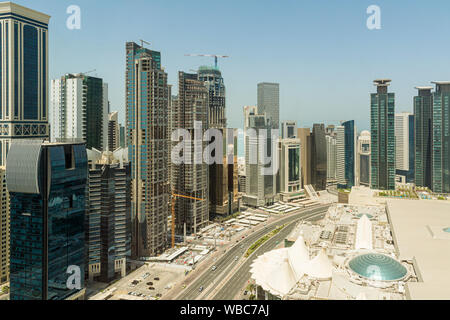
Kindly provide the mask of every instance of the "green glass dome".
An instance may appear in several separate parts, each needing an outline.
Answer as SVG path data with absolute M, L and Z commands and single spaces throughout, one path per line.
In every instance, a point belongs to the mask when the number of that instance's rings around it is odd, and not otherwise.
M 390 257 L 386 255 L 374 253 L 360 255 L 354 258 L 349 262 L 349 266 L 352 271 L 361 276 L 368 279 L 375 280 L 388 281 L 392 281 L 399 280 L 405 277 L 407 273 L 407 269 L 401 264 L 397 261 Z
M 447 233 L 450 233 L 450 227 L 446 228 L 444 228 L 443 231 Z

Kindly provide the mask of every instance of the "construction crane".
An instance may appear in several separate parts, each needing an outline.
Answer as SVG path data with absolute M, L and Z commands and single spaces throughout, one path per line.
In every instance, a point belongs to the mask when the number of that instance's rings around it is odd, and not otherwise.
M 194 197 L 177 194 L 173 192 L 172 193 L 172 202 L 171 209 L 172 213 L 171 226 L 171 248 L 174 248 L 175 244 L 175 206 L 176 198 L 181 198 L 194 200 L 199 201 L 203 201 L 207 199 L 202 199 Z
M 185 54 L 185 56 L 196 56 L 209 57 L 213 57 L 215 60 L 215 67 L 217 70 L 218 64 L 218 58 L 229 58 L 229 56 L 221 55 L 205 54 Z
M 88 74 L 96 71 L 96 69 L 92 69 L 94 70 L 91 70 L 87 72 L 83 72 L 80 74 L 84 75 L 87 75 Z
M 148 45 L 150 45 L 150 42 L 148 42 L 144 40 L 140 39 L 139 41 L 141 42 L 141 47 L 143 48 L 144 47 L 144 43 Z

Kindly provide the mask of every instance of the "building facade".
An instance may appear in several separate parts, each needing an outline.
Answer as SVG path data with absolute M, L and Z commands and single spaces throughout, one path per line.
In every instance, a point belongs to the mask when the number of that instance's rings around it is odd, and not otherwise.
M 172 113 L 172 130 L 182 129 L 190 135 L 191 140 L 185 143 L 187 161 L 179 164 L 173 163 L 171 167 L 172 175 L 172 185 L 174 193 L 203 200 L 196 200 L 177 197 L 175 204 L 175 216 L 176 234 L 194 234 L 208 223 L 209 219 L 209 166 L 203 160 L 203 151 L 207 147 L 207 142 L 202 139 L 204 131 L 208 129 L 208 91 L 203 81 L 198 80 L 198 75 L 183 72 L 179 72 L 179 82 L 178 86 L 179 92 L 177 100 L 173 102 Z M 172 144 L 174 148 L 180 143 L 177 141 Z M 195 139 L 201 140 L 198 144 L 195 144 Z
M 302 188 L 306 185 L 310 185 L 312 180 L 311 179 L 311 163 L 312 141 L 312 137 L 310 128 L 297 128 L 297 137 L 301 142 L 301 174 Z
M 341 123 L 343 125 L 336 127 L 337 136 L 336 140 L 337 160 L 336 164 L 337 172 L 337 184 L 339 189 L 350 189 L 356 185 L 356 128 L 353 120 Z
M 11 233 L 10 300 L 55 300 L 72 299 L 76 296 L 84 294 L 85 243 L 84 224 L 86 204 L 87 164 L 86 148 L 84 144 L 55 143 L 45 143 L 39 140 L 17 140 L 12 144 L 8 155 L 6 171 L 7 188 L 10 193 Z
M 257 87 L 257 99 L 258 115 L 266 114 L 267 120 L 270 124 L 273 129 L 279 129 L 279 118 L 280 106 L 279 87 L 280 87 L 278 83 L 269 83 L 265 82 L 263 83 L 259 83 Z
M 108 151 L 114 151 L 120 147 L 120 125 L 118 121 L 118 112 L 116 111 L 114 112 L 109 113 L 108 120 Z
M 358 173 L 356 177 L 356 185 L 370 186 L 370 179 L 371 169 L 370 171 L 371 163 L 370 159 L 371 155 L 371 135 L 369 131 L 362 131 L 358 138 L 357 155 L 357 160 L 356 164 Z
M 163 252 L 168 247 L 167 232 L 167 222 L 169 210 L 169 183 L 168 160 L 169 156 L 168 133 L 168 111 L 169 91 L 167 83 L 167 74 L 161 66 L 161 52 L 150 50 L 129 41 L 126 45 L 126 111 L 128 156 L 131 166 L 131 183 L 132 253 L 133 258 L 153 256 Z
M 297 132 L 297 126 L 295 121 L 283 121 L 282 124 L 282 139 L 295 138 L 296 138 Z
M 388 79 L 373 80 L 376 87 L 377 85 L 377 93 L 371 94 L 371 172 L 371 188 L 382 190 L 395 190 L 395 126 L 394 120 L 395 112 L 395 93 L 388 93 L 388 87 L 391 81 Z
M 51 85 L 51 103 L 50 110 L 51 140 L 56 141 L 59 139 L 81 139 L 86 142 L 88 148 L 95 148 L 101 150 L 106 150 L 108 142 L 108 86 L 101 78 L 93 77 L 81 73 L 77 74 L 67 74 L 59 79 L 52 80 Z
M 313 126 L 311 144 L 311 184 L 317 192 L 318 191 L 325 190 L 327 185 L 327 158 L 326 147 L 325 128 L 324 124 L 314 124 Z
M 226 92 L 223 78 L 220 71 L 213 67 L 209 67 L 203 66 L 198 69 L 198 80 L 203 81 L 208 92 L 208 128 L 226 128 L 227 124 L 226 113 Z
M 415 175 L 414 179 L 416 186 L 432 188 L 432 157 L 433 135 L 433 96 L 431 90 L 434 88 L 430 86 L 415 87 L 418 91 L 418 95 L 414 97 L 414 136 L 415 146 L 414 150 L 415 154 L 415 163 L 414 167 Z
M 131 256 L 131 173 L 128 158 L 128 149 L 117 149 L 113 152 L 109 151 L 101 152 L 93 148 L 93 150 L 87 150 L 89 163 L 88 198 L 85 223 L 86 235 L 86 243 L 89 253 L 86 258 L 87 273 L 90 279 L 98 278 L 102 282 L 110 282 L 118 277 L 126 276 L 126 262 Z
M 432 163 L 432 191 L 438 193 L 450 193 L 450 81 L 434 81 L 436 88 L 433 94 L 433 118 Z
M 280 162 L 279 175 L 279 185 L 280 201 L 289 202 L 306 197 L 301 183 L 301 143 L 299 139 L 293 138 L 288 138 L 279 140 L 279 156 Z
M 336 181 L 336 176 L 337 152 L 336 145 L 337 141 L 335 136 L 328 135 L 326 136 L 327 150 L 327 182 L 328 184 L 337 182 Z
M 414 115 L 408 112 L 404 112 L 395 114 L 395 144 L 396 166 L 396 175 L 400 177 L 404 181 L 408 183 L 414 182 L 414 165 L 415 161 L 414 158 L 415 154 L 414 149 Z

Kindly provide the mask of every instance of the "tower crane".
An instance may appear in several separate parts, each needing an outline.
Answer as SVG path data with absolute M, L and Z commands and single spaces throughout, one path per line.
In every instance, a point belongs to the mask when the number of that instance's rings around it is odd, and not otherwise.
M 150 42 L 148 42 L 144 40 L 140 39 L 139 41 L 141 42 L 141 47 L 142 49 L 144 47 L 144 43 L 148 45 L 150 45 Z
M 215 67 L 217 70 L 218 64 L 218 58 L 229 58 L 229 56 L 222 55 L 206 54 L 185 54 L 185 56 L 194 56 L 209 57 L 213 57 L 215 61 Z
M 183 195 L 172 192 L 172 198 L 171 211 L 172 215 L 171 224 L 171 248 L 174 248 L 175 244 L 175 207 L 176 199 L 179 198 L 189 199 L 199 201 L 203 201 L 207 199 L 195 198 L 197 197 L 187 196 Z

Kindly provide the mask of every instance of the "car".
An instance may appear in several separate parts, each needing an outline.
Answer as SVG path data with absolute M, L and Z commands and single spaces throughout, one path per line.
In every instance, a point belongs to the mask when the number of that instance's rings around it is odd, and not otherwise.
M 212 271 L 215 271 L 217 267 L 215 266 L 213 266 L 212 269 Z
M 203 291 L 203 287 L 202 285 L 199 289 L 199 292 L 202 292 Z
M 147 282 L 147 285 L 151 286 L 152 284 L 153 286 L 153 282 Z
M 235 259 L 236 262 L 238 260 L 238 256 L 236 256 Z
M 149 287 L 149 290 L 155 290 L 155 288 L 153 287 Z
M 161 279 L 159 277 L 155 277 L 154 279 L 155 281 L 159 281 Z
M 247 291 L 244 291 L 244 295 L 247 295 Z

